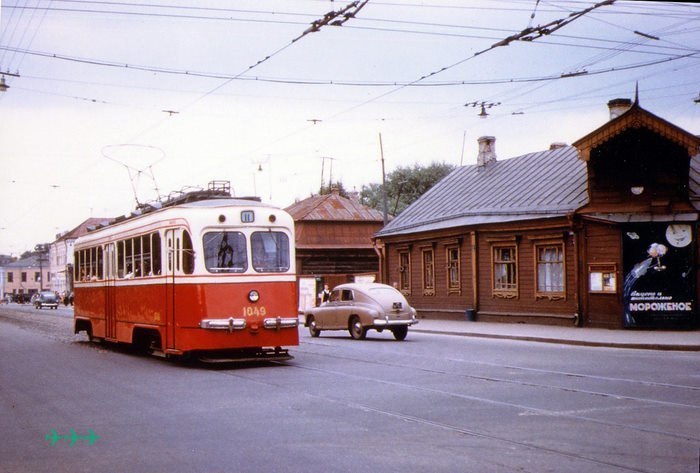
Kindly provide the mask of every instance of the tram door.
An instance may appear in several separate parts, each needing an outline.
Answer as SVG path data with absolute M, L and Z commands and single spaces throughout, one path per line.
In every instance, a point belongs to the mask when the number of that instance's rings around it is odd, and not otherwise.
M 116 247 L 114 243 L 110 243 L 105 246 L 104 251 L 104 263 L 105 297 L 104 301 L 105 305 L 104 311 L 105 317 L 105 339 L 116 340 L 116 295 L 115 282 L 117 267 L 116 263 L 117 259 L 116 251 Z
M 176 316 L 175 311 L 176 307 L 175 300 L 175 282 L 181 259 L 181 229 L 168 229 L 165 234 L 166 246 L 165 271 L 166 278 L 165 291 L 166 333 L 165 349 L 170 349 L 175 348 L 175 338 Z

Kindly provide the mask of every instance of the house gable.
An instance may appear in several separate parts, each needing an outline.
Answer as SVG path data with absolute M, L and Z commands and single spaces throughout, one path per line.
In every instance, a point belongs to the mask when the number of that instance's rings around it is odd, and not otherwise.
M 587 163 L 589 205 L 579 213 L 612 212 L 645 212 L 653 214 L 664 214 L 695 211 L 693 203 L 697 201 L 700 185 L 696 170 L 700 156 L 698 152 L 699 138 L 642 109 L 636 101 L 627 111 L 574 143 L 582 160 Z

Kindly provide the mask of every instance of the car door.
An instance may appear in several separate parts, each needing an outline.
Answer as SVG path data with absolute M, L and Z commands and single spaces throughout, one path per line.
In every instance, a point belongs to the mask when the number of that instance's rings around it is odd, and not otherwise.
M 347 328 L 350 316 L 355 313 L 354 300 L 354 295 L 352 289 L 341 289 L 339 296 L 339 300 L 335 315 L 335 324 L 336 328 L 343 329 Z
M 336 289 L 330 292 L 331 293 L 328 301 L 317 307 L 314 311 L 314 316 L 318 329 L 332 329 L 336 328 L 336 313 L 338 304 L 340 300 L 340 291 Z

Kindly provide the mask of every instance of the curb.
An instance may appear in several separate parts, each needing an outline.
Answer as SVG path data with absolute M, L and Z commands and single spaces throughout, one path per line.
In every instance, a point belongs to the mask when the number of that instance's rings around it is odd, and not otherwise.
M 531 336 L 506 335 L 465 332 L 411 328 L 412 332 L 457 336 L 477 338 L 494 339 L 500 339 L 565 345 L 595 347 L 648 350 L 667 351 L 700 351 L 700 345 L 684 345 L 631 342 L 627 343 L 613 342 L 602 342 L 583 340 L 561 339 Z

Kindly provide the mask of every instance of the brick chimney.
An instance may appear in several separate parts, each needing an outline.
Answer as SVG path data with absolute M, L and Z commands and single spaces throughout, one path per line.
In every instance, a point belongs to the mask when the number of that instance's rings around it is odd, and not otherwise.
M 631 108 L 632 104 L 632 100 L 625 98 L 617 98 L 609 101 L 608 105 L 610 116 L 610 120 L 617 118 Z
M 492 162 L 496 162 L 495 144 L 496 138 L 492 136 L 483 136 L 477 139 L 479 146 L 479 152 L 477 158 L 477 165 L 481 167 L 485 166 Z

